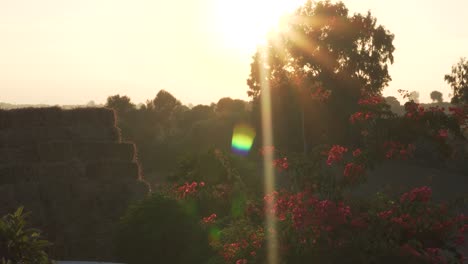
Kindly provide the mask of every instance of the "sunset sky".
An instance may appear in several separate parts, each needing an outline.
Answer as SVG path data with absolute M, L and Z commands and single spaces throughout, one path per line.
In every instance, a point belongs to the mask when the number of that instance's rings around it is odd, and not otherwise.
M 120 0 L 0 0 L 0 102 L 23 104 L 84 104 L 92 100 L 98 103 L 104 103 L 107 97 L 115 94 L 128 95 L 136 104 L 153 98 L 160 89 L 165 89 L 186 104 L 192 104 L 216 102 L 220 97 L 228 97 L 246 99 L 246 82 L 250 69 L 251 57 L 265 30 L 272 25 L 283 11 L 291 10 L 302 1 L 283 0 Z M 389 69 L 393 80 L 385 91 L 384 95 L 397 95 L 396 89 L 419 90 L 422 102 L 430 102 L 429 93 L 434 90 L 442 91 L 446 100 L 450 90 L 443 77 L 462 55 L 468 57 L 468 0 L 437 1 L 433 0 L 343 0 L 352 13 L 370 10 L 378 22 L 395 34 L 395 64 Z

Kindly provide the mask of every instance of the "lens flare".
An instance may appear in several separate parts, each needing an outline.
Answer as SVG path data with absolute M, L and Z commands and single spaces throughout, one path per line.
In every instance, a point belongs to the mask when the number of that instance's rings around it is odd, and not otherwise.
M 250 126 L 251 125 L 245 124 L 239 124 L 234 127 L 234 128 L 232 140 L 232 144 L 231 148 L 234 153 L 244 156 L 248 154 L 253 144 L 256 134 L 255 129 Z

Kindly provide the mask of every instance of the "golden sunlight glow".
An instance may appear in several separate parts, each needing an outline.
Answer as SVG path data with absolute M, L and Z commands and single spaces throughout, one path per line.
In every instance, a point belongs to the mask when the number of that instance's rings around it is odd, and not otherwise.
M 216 32 L 222 40 L 224 45 L 230 48 L 234 48 L 246 52 L 253 52 L 258 44 L 263 44 L 269 31 L 277 29 L 281 16 L 291 12 L 305 2 L 305 0 L 239 0 L 235 1 L 223 0 L 219 0 L 215 3 L 215 14 Z

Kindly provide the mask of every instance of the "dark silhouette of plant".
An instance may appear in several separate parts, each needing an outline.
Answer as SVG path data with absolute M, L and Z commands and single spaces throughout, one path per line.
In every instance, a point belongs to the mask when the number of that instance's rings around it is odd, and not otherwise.
M 443 96 L 441 92 L 437 91 L 432 91 L 430 94 L 430 96 L 433 101 L 433 102 L 442 103 L 443 101 Z
M 114 109 L 118 114 L 126 113 L 130 111 L 135 109 L 135 105 L 132 103 L 130 98 L 126 96 L 121 96 L 118 94 L 113 96 L 109 96 L 105 105 L 106 107 Z
M 42 238 L 39 230 L 28 228 L 25 219 L 27 215 L 23 213 L 23 207 L 19 207 L 14 213 L 3 216 L 0 220 L 0 264 L 28 264 L 32 263 L 39 264 L 48 264 L 53 263 L 49 259 L 45 249 L 50 246 L 50 243 Z
M 189 212 L 176 201 L 159 194 L 154 194 L 153 196 L 129 208 L 129 209 L 121 221 L 116 236 L 115 243 L 115 253 L 119 260 L 126 263 L 139 264 L 168 263 L 202 263 L 212 256 L 208 241 L 208 236 L 199 224 L 201 218 Z
M 465 58 L 461 58 L 458 63 L 452 66 L 451 73 L 444 76 L 444 80 L 450 85 L 453 90 L 453 96 L 451 102 L 454 104 L 468 104 L 468 60 Z
M 419 101 L 420 93 L 417 91 L 413 91 L 408 94 L 408 98 L 410 101 L 414 101 L 415 103 L 419 103 Z
M 388 64 L 393 62 L 393 34 L 377 23 L 370 13 L 350 15 L 344 3 L 332 3 L 328 1 L 308 1 L 291 16 L 285 18 L 283 30 L 276 34 L 271 34 L 265 47 L 258 50 L 253 58 L 250 76 L 247 81 L 249 86 L 248 95 L 252 97 L 257 104 L 260 100 L 262 79 L 270 83 L 272 102 L 272 114 L 275 118 L 274 125 L 274 140 L 280 149 L 300 151 L 315 143 L 334 139 L 343 140 L 348 129 L 338 125 L 344 123 L 351 113 L 356 111 L 358 98 L 363 94 L 378 95 L 391 79 L 388 70 Z M 328 101 L 326 105 L 318 103 Z

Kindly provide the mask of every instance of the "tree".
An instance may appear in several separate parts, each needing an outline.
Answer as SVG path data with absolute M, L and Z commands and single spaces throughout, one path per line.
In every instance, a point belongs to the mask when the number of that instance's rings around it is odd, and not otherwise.
M 134 104 L 132 103 L 130 98 L 126 96 L 121 96 L 118 94 L 113 96 L 109 96 L 105 105 L 106 107 L 114 109 L 118 114 L 126 113 L 132 110 L 136 109 Z
M 291 140 L 306 137 L 313 138 L 312 131 L 319 131 L 318 134 L 342 133 L 346 128 L 336 126 L 336 122 L 325 122 L 325 120 L 345 120 L 356 109 L 358 98 L 363 94 L 378 95 L 391 79 L 388 70 L 387 63 L 393 63 L 393 35 L 382 26 L 376 24 L 376 20 L 370 13 L 349 15 L 348 10 L 343 3 L 307 1 L 304 5 L 295 11 L 293 15 L 285 18 L 285 24 L 281 33 L 271 34 L 264 48 L 257 51 L 253 58 L 250 77 L 247 81 L 249 88 L 248 95 L 258 102 L 261 95 L 262 78 L 270 83 L 271 90 L 274 125 L 275 142 L 281 142 L 281 137 Z M 322 91 L 330 95 L 328 99 L 329 105 L 318 112 L 310 95 Z M 302 147 L 302 142 L 296 142 L 297 146 Z M 286 127 L 288 131 L 280 131 Z M 321 125 L 326 127 L 316 127 Z
M 443 96 L 441 92 L 437 91 L 432 91 L 430 94 L 430 96 L 433 101 L 433 102 L 442 103 L 443 101 Z
M 160 90 L 157 94 L 155 98 L 151 102 L 153 110 L 158 113 L 164 116 L 168 116 L 171 115 L 176 108 L 182 105 L 180 101 L 175 98 L 172 94 L 164 90 Z
M 403 108 L 400 103 L 397 99 L 396 97 L 392 96 L 387 96 L 389 97 L 385 97 L 385 101 L 390 107 L 392 111 L 393 112 L 397 114 L 403 114 Z
M 444 80 L 450 85 L 453 90 L 453 96 L 451 102 L 455 104 L 468 104 L 468 60 L 465 58 L 460 58 L 460 61 L 456 64 L 452 66 L 451 73 L 444 76 Z
M 411 100 L 415 102 L 415 103 L 419 103 L 419 99 L 420 95 L 418 91 L 413 91 L 411 92 L 410 92 L 408 96 L 409 100 Z

